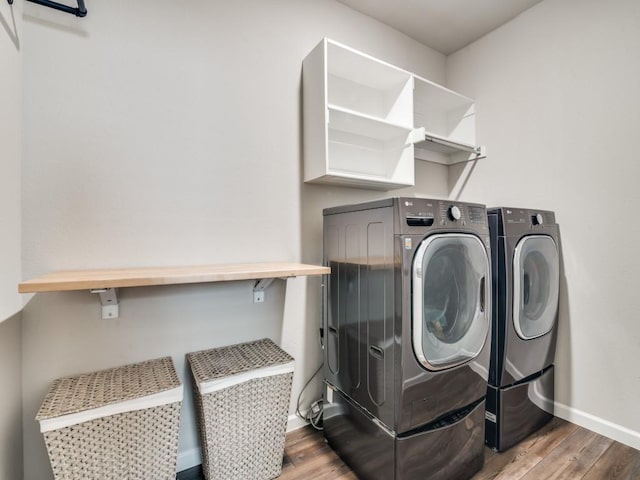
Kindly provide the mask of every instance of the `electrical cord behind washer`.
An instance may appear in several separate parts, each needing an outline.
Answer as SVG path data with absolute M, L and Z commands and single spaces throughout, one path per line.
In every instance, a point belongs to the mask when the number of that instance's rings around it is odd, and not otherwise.
M 296 415 L 303 420 L 309 422 L 315 430 L 323 430 L 322 424 L 323 404 L 323 400 L 321 399 L 314 401 L 309 408 L 309 409 L 304 416 L 300 411 L 300 401 L 303 393 L 307 387 L 319 372 L 321 371 L 323 364 L 320 365 L 307 381 L 301 390 L 298 396 L 296 406 Z

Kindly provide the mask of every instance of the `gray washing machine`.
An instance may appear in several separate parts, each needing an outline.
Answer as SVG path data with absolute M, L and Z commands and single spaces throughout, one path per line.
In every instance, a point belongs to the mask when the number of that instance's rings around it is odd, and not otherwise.
M 490 358 L 491 302 L 490 242 L 485 206 L 477 204 L 415 198 L 393 198 L 362 204 L 324 209 L 324 263 L 332 268 L 325 287 L 325 312 L 323 318 L 324 376 L 324 432 L 329 443 L 362 480 L 466 479 L 472 476 L 483 464 L 485 399 Z
M 556 344 L 559 289 L 559 231 L 554 212 L 519 208 L 496 208 L 488 210 L 488 216 L 491 239 L 493 282 L 493 308 L 492 349 L 487 398 L 486 427 L 486 444 L 498 452 L 507 449 L 538 429 L 553 418 L 554 384 L 554 360 Z

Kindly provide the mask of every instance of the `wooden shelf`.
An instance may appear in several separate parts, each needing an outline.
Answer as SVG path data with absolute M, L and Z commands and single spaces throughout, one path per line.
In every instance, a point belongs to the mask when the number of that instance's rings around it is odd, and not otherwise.
M 246 280 L 255 280 L 301 276 L 312 276 L 330 274 L 330 268 L 314 265 L 280 262 L 278 263 L 230 264 L 197 266 L 129 268 L 70 271 L 62 271 L 54 272 L 20 283 L 18 287 L 19 293 L 32 293 L 99 289 L 167 285 Z

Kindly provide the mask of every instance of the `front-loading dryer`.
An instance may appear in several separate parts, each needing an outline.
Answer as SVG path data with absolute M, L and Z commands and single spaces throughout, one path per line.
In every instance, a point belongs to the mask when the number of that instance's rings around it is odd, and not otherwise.
M 491 319 L 490 306 L 491 274 L 487 217 L 484 205 L 417 198 L 392 198 L 368 203 L 324 209 L 324 263 L 332 268 L 326 286 L 323 321 L 324 371 L 324 431 L 328 441 L 360 478 L 370 480 L 462 479 L 471 477 L 483 465 L 485 399 L 489 364 Z
M 559 249 L 559 229 L 552 211 L 505 207 L 488 209 L 488 216 L 491 239 L 493 282 L 493 312 L 492 349 L 487 397 L 486 428 L 486 444 L 498 452 L 507 449 L 538 429 L 553 417 L 554 383 L 554 360 L 555 356 L 560 274 Z

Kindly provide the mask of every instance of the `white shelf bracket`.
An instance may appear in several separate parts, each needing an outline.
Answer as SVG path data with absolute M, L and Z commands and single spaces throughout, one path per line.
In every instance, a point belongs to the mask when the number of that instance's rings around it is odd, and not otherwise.
M 454 165 L 460 163 L 475 161 L 486 158 L 486 148 L 483 146 L 478 146 L 471 152 L 461 152 L 450 155 L 449 165 Z
M 100 299 L 102 319 L 110 319 L 119 317 L 119 306 L 117 293 L 117 289 L 113 288 L 104 288 L 102 289 L 92 289 L 89 291 L 93 294 L 98 294 Z
M 265 291 L 271 284 L 277 278 L 264 278 L 266 279 L 261 279 L 256 282 L 253 288 L 253 303 L 260 303 L 264 302 L 265 298 Z M 281 278 L 279 279 L 286 280 L 286 278 Z
M 487 154 L 486 150 L 486 146 L 482 145 L 484 146 L 477 146 L 475 150 L 475 156 L 474 160 L 477 160 L 486 158 Z

